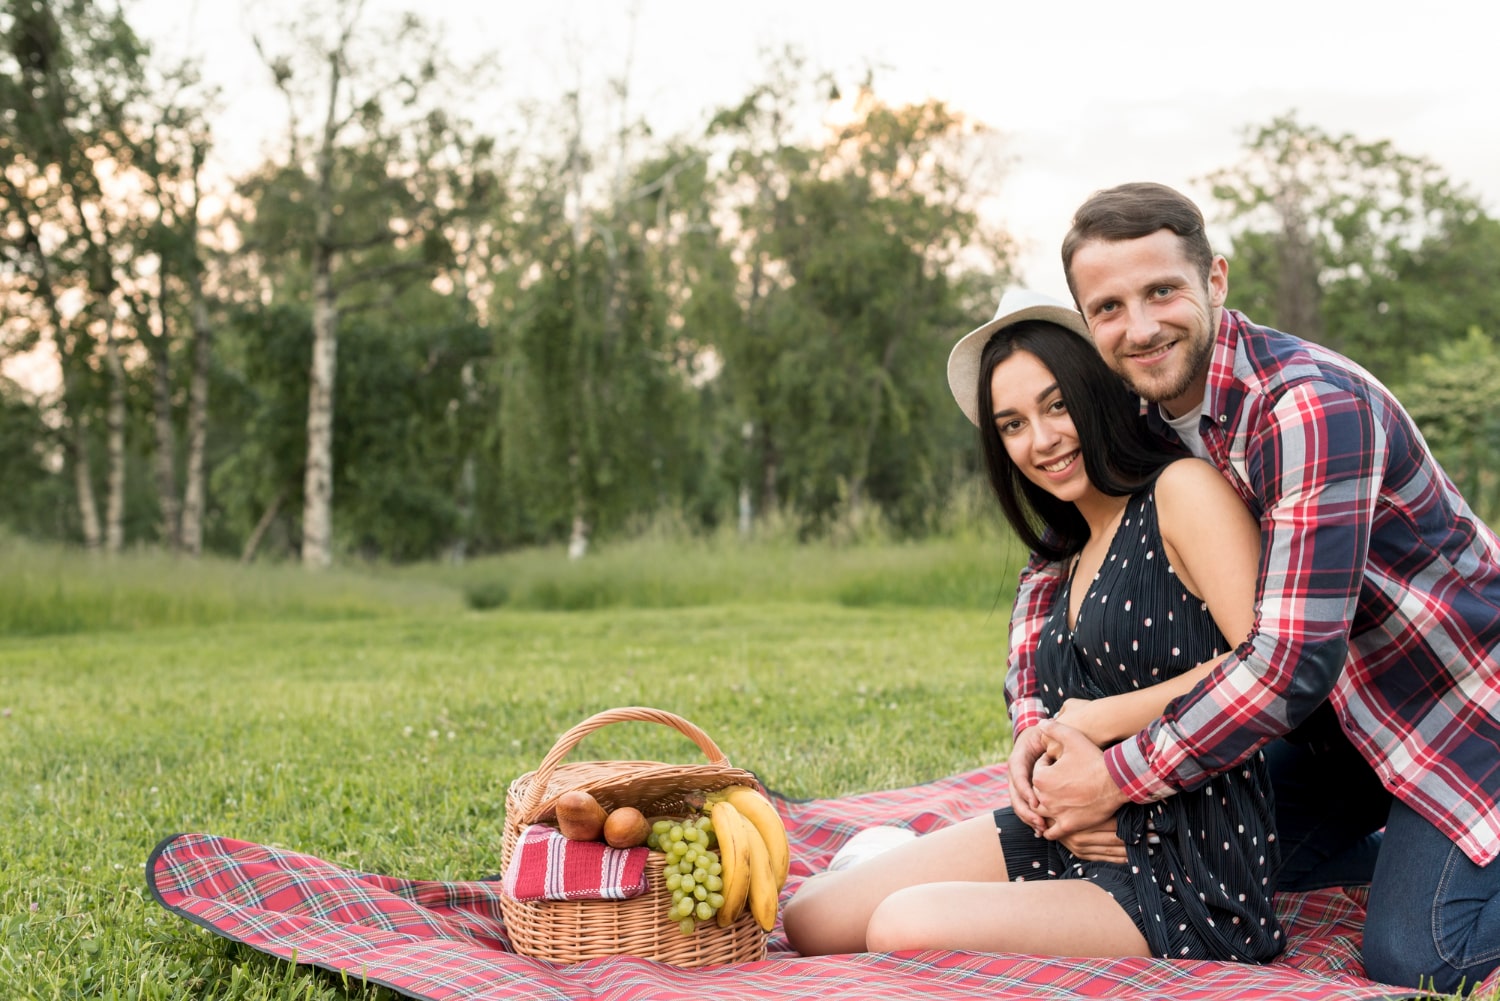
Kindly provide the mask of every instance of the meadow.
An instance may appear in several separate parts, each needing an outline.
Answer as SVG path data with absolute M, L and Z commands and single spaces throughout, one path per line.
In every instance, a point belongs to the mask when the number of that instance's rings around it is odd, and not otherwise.
M 507 783 L 535 767 L 564 730 L 602 708 L 640 704 L 670 709 L 702 726 L 735 762 L 790 796 L 814 796 L 905 785 L 1003 758 L 1010 748 L 1000 689 L 1010 591 L 1021 555 L 1009 541 L 984 535 L 912 546 L 890 543 L 805 546 L 643 538 L 571 563 L 553 549 L 452 565 L 346 569 L 310 575 L 295 567 L 181 561 L 148 552 L 107 560 L 0 536 L 0 982 L 8 999 L 392 999 L 396 995 L 288 966 L 213 936 L 161 909 L 148 895 L 141 872 L 152 846 L 169 834 L 193 830 L 297 849 L 354 869 L 433 879 L 479 878 L 497 871 Z M 674 731 L 632 722 L 594 733 L 575 756 L 696 761 L 697 749 Z

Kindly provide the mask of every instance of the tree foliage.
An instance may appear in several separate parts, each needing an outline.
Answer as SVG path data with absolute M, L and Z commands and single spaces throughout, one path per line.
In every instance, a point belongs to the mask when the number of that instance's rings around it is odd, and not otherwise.
M 133 286 L 133 264 L 141 222 L 127 194 L 138 150 L 137 136 L 146 50 L 118 10 L 108 11 L 86 0 L 65 4 L 21 0 L 7 12 L 0 66 L 0 210 L 3 214 L 6 296 L 20 302 L 21 323 L 9 326 L 14 347 L 27 351 L 45 342 L 58 360 L 61 390 L 51 400 L 56 420 L 67 429 L 67 461 L 73 475 L 79 520 L 87 545 L 117 550 L 122 545 L 125 490 L 127 391 L 120 341 L 129 336 L 117 316 Z M 98 424 L 104 424 L 107 455 L 107 508 L 102 527 L 95 499 L 92 455 Z
M 1389 141 L 1364 141 L 1351 134 L 1334 135 L 1287 114 L 1246 132 L 1243 161 L 1209 175 L 1232 235 L 1233 303 L 1260 321 L 1323 343 L 1351 357 L 1387 381 L 1400 381 L 1410 355 L 1411 313 L 1393 308 L 1418 287 L 1411 280 L 1413 262 L 1439 255 L 1454 237 L 1478 223 L 1483 215 L 1476 200 L 1429 159 L 1397 151 Z M 1461 337 L 1469 320 L 1449 316 L 1423 337 Z M 1493 269 L 1493 260 L 1449 258 L 1450 262 L 1480 274 Z M 1476 302 L 1471 305 L 1487 312 L 1494 307 Z
M 132 393 L 148 383 L 154 447 L 147 449 L 157 522 L 149 534 L 173 547 L 182 528 L 191 551 L 202 494 L 201 436 L 195 433 L 206 396 L 193 368 L 184 495 L 179 499 L 176 398 L 179 329 L 190 329 L 196 341 L 207 337 L 198 229 L 200 174 L 210 141 L 205 117 L 212 98 L 190 66 L 158 67 L 119 9 L 83 0 L 63 4 L 26 0 L 9 8 L 0 85 L 4 162 L 0 185 L 4 224 L 10 348 L 22 352 L 39 348 L 59 364 L 59 387 L 45 403 L 63 434 L 84 541 L 116 550 L 123 544 L 136 472 Z M 105 449 L 106 511 L 102 528 L 94 501 L 95 458 L 101 444 Z
M 1412 366 L 1412 378 L 1401 391 L 1401 398 L 1421 430 L 1433 452 L 1471 506 L 1485 519 L 1500 519 L 1500 411 L 1493 405 L 1500 388 L 1500 359 L 1494 338 L 1475 327 L 1471 327 L 1463 338 L 1450 340 L 1417 355 Z
M 340 0 L 312 19 L 284 29 L 281 49 L 257 38 L 256 43 L 289 108 L 289 143 L 285 160 L 271 163 L 245 189 L 253 208 L 246 223 L 251 246 L 268 264 L 261 277 L 275 295 L 305 296 L 312 314 L 300 547 L 304 564 L 318 569 L 334 557 L 333 492 L 335 481 L 336 376 L 340 327 L 354 311 L 391 308 L 408 288 L 446 279 L 450 287 L 464 289 L 466 282 L 447 273 L 461 265 L 452 242 L 458 229 L 490 210 L 496 190 L 489 164 L 494 144 L 449 110 L 454 103 L 445 88 L 456 76 L 444 62 L 442 42 L 417 15 L 406 13 L 381 34 L 363 21 L 364 0 Z
M 943 366 L 954 338 L 988 315 L 1011 270 L 1012 245 L 979 208 L 998 184 L 995 134 L 940 101 L 890 105 L 870 80 L 843 89 L 791 51 L 775 56 L 744 98 L 714 112 L 702 134 L 659 137 L 631 111 L 625 78 L 522 111 L 504 136 L 485 134 L 464 117 L 484 79 L 445 61 L 442 40 L 417 16 L 367 22 L 361 0 L 341 0 L 258 38 L 269 76 L 288 99 L 285 144 L 235 183 L 206 187 L 214 136 L 192 66 L 160 69 L 119 12 L 87 0 L 18 0 L 0 12 L 0 281 L 5 352 L 51 345 L 62 367 L 59 385 L 37 393 L 0 378 L 0 523 L 24 533 L 117 546 L 127 539 L 264 558 L 418 560 L 566 541 L 575 553 L 665 516 L 696 531 L 771 522 L 804 536 L 880 529 L 913 537 L 940 528 L 941 513 L 975 476 L 972 432 L 949 400 Z M 1486 403 L 1500 386 L 1492 342 L 1500 315 L 1500 226 L 1427 160 L 1309 126 L 1288 115 L 1248 134 L 1245 160 L 1213 177 L 1232 236 L 1233 306 L 1346 351 L 1396 387 L 1452 476 L 1485 514 L 1500 510 L 1500 433 Z M 105 484 L 102 518 L 92 492 Z
M 1009 259 L 1006 241 L 983 232 L 973 204 L 983 193 L 966 184 L 965 156 L 978 130 L 940 102 L 904 107 L 887 106 L 865 85 L 851 102 L 853 115 L 818 146 L 801 145 L 786 136 L 800 92 L 795 60 L 780 62 L 772 81 L 717 117 L 714 129 L 735 144 L 721 182 L 739 208 L 739 322 L 728 324 L 718 343 L 731 398 L 747 428 L 762 507 L 786 504 L 811 518 L 811 528 L 871 503 L 907 530 L 918 530 L 942 490 L 932 462 L 943 467 L 954 444 L 942 364 L 953 335 L 974 314 L 967 269 L 979 268 L 989 280 L 1002 280 Z M 964 250 L 977 252 L 978 262 L 961 257 Z

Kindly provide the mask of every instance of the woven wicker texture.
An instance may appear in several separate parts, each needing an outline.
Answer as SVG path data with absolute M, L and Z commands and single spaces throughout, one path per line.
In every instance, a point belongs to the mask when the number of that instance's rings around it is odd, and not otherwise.
M 719 747 L 696 725 L 670 712 L 644 707 L 625 707 L 597 713 L 563 734 L 535 771 L 520 776 L 508 786 L 502 845 L 502 871 L 507 867 L 524 828 L 534 823 L 555 821 L 557 798 L 572 789 L 590 792 L 606 810 L 632 805 L 648 817 L 660 815 L 687 816 L 697 811 L 707 793 L 733 784 L 759 786 L 752 773 L 732 767 Z M 519 901 L 502 897 L 502 914 L 516 952 L 560 964 L 607 956 L 631 955 L 687 968 L 758 960 L 765 957 L 767 937 L 747 908 L 728 929 L 711 922 L 699 922 L 696 932 L 685 935 L 668 915 L 672 895 L 665 885 L 662 854 L 652 851 L 647 864 L 647 893 L 624 901 Z M 674 728 L 694 742 L 707 759 L 707 764 L 673 764 L 645 761 L 597 761 L 564 763 L 563 759 L 588 735 L 610 724 L 633 721 L 650 722 Z

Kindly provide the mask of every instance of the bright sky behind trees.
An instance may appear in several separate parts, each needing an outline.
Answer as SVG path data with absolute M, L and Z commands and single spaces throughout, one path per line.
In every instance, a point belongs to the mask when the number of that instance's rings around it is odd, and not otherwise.
M 1479 195 L 1490 214 L 1500 211 L 1500 85 L 1493 71 L 1492 32 L 1475 21 L 1485 6 L 1462 0 L 1430 0 L 1418 5 L 1380 0 L 1271 0 L 1251 6 L 1180 0 L 1134 4 L 1113 0 L 925 0 L 763 0 L 747 5 L 707 0 L 430 0 L 413 6 L 398 0 L 367 0 L 373 17 L 410 6 L 447 29 L 460 58 L 495 53 L 500 86 L 492 102 L 496 117 L 523 97 L 550 100 L 579 85 L 606 104 L 608 80 L 629 72 L 631 110 L 661 134 L 697 130 L 717 106 L 736 102 L 767 75 L 762 53 L 791 43 L 851 87 L 872 69 L 877 93 L 888 102 L 915 102 L 933 96 L 1000 131 L 1010 164 L 995 211 L 1021 244 L 1023 277 L 1043 291 L 1066 293 L 1055 253 L 1073 208 L 1095 189 L 1128 180 L 1157 180 L 1180 187 L 1208 207 L 1208 192 L 1196 179 L 1238 158 L 1242 130 L 1289 111 L 1332 134 L 1351 133 L 1366 141 L 1389 139 L 1402 153 L 1430 158 Z M 220 152 L 235 169 L 253 162 L 286 125 L 282 107 L 250 42 L 250 30 L 299 5 L 279 0 L 132 0 L 129 19 L 165 56 L 202 56 L 207 75 L 224 87 L 225 109 L 218 133 Z M 485 109 L 470 109 L 478 125 L 485 126 Z

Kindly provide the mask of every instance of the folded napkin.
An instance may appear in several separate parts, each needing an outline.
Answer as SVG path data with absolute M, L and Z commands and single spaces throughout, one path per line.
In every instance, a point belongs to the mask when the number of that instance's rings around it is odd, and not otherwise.
M 503 891 L 517 901 L 554 900 L 622 900 L 643 894 L 647 888 L 645 867 L 649 848 L 614 849 L 601 842 L 568 840 L 554 827 L 535 823 L 522 832 L 503 880 Z

